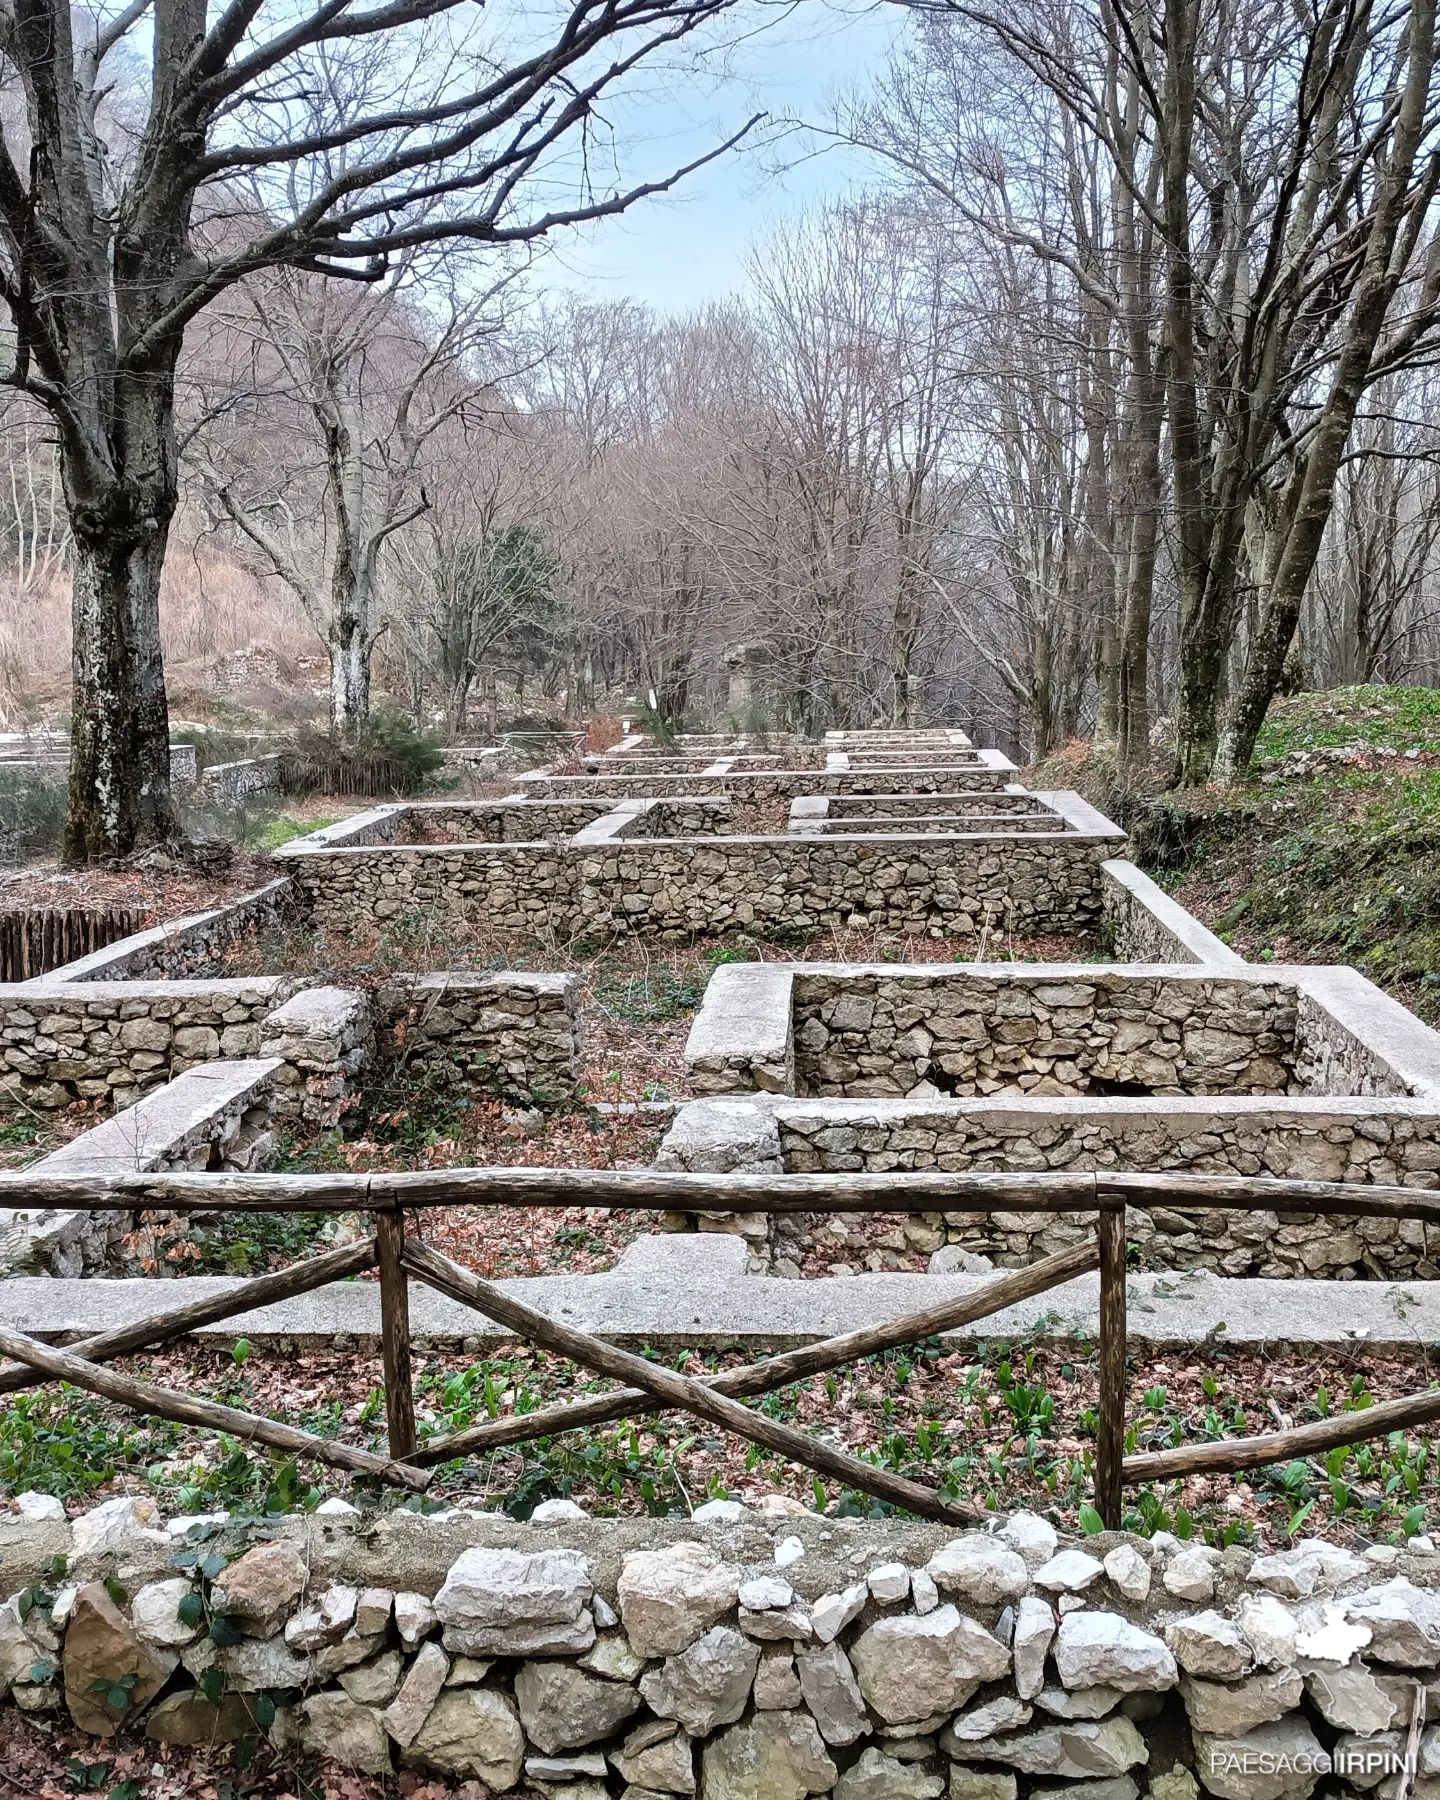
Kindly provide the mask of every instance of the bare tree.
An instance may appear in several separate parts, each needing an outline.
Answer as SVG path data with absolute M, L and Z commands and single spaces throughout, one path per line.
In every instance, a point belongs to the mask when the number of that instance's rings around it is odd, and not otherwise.
M 502 328 L 498 287 L 422 311 L 410 261 L 403 259 L 395 278 L 375 289 L 340 285 L 288 268 L 243 282 L 214 323 L 223 325 L 222 365 L 239 374 L 240 392 L 211 399 L 213 422 L 199 460 L 215 504 L 259 556 L 264 570 L 286 582 L 326 647 L 330 663 L 330 718 L 335 734 L 352 739 L 368 719 L 371 654 L 388 621 L 382 589 L 387 545 L 430 506 L 423 470 L 430 442 L 452 425 L 474 427 L 497 403 L 476 362 L 482 346 Z M 252 354 L 235 354 L 248 339 Z
M 921 1 L 931 39 L 947 40 L 983 74 L 949 78 L 935 57 L 852 121 L 850 130 L 992 237 L 1066 273 L 1076 296 L 1075 360 L 1090 389 L 1076 397 L 1085 425 L 1092 542 L 1111 564 L 1099 655 L 1100 726 L 1127 712 L 1120 741 L 1143 742 L 1150 605 L 1167 486 L 1179 607 L 1179 671 L 1174 778 L 1182 783 L 1243 772 L 1292 642 L 1354 424 L 1371 384 L 1431 355 L 1440 321 L 1440 258 L 1434 213 L 1440 169 L 1433 0 L 1378 9 L 1368 0 L 1334 0 L 1300 11 L 1272 0 L 1240 8 L 1171 0 L 1076 9 L 1048 0 L 1003 7 Z M 990 76 L 998 53 L 1004 112 L 984 134 L 954 105 L 954 95 Z M 1101 512 L 1117 499 L 1127 510 L 1124 531 L 1107 529 Z M 1238 669 L 1228 717 L 1221 718 L 1232 664 Z M 1061 207 L 1036 201 L 1058 191 Z
M 160 571 L 177 500 L 175 373 L 186 329 L 203 308 L 244 277 L 277 265 L 369 281 L 383 280 L 393 258 L 430 242 L 501 244 L 532 240 L 559 226 L 615 213 L 676 180 L 595 182 L 597 108 L 641 64 L 655 61 L 728 9 L 734 0 L 575 0 L 550 21 L 512 13 L 510 41 L 466 42 L 460 0 L 315 0 L 291 8 L 263 0 L 231 0 L 211 16 L 203 0 L 136 0 L 101 21 L 73 12 L 68 0 L 19 0 L 5 17 L 4 70 L 24 93 L 24 124 L 7 112 L 0 127 L 0 288 L 14 331 L 14 355 L 5 379 L 48 410 L 58 435 L 73 553 L 73 734 L 66 853 L 72 861 L 115 854 L 178 830 L 168 779 L 168 722 L 157 608 Z M 132 131 L 111 96 L 120 51 L 149 64 Z
M 1148 736 L 1150 615 L 1162 505 L 1159 454 L 1164 412 L 1156 343 L 1153 232 L 1132 184 L 1152 186 L 1134 84 L 1112 58 L 1096 79 L 1126 178 L 1109 169 L 1103 148 L 1007 46 L 958 10 L 923 18 L 872 91 L 843 106 L 830 130 L 877 155 L 886 180 L 946 220 L 951 284 L 968 321 L 968 405 L 974 426 L 988 434 L 984 507 L 999 586 L 991 588 L 998 628 L 959 612 L 955 623 L 1025 708 L 1038 753 L 1074 724 L 1086 675 L 1095 676 L 1097 734 L 1122 756 L 1144 751 Z

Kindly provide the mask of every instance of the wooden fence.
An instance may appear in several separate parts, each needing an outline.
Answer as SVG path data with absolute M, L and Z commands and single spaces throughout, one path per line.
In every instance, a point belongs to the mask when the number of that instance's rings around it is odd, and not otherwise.
M 1130 1208 L 1236 1209 L 1440 1223 L 1440 1195 L 1409 1189 L 1264 1178 L 1116 1173 L 712 1175 L 668 1172 L 496 1168 L 384 1174 L 261 1175 L 158 1173 L 112 1177 L 0 1173 L 0 1207 L 177 1213 L 330 1211 L 367 1215 L 374 1231 L 356 1242 L 59 1348 L 0 1324 L 0 1394 L 56 1378 L 144 1413 L 217 1431 L 421 1492 L 441 1463 L 566 1431 L 661 1411 L 677 1409 L 919 1517 L 968 1526 L 984 1515 L 742 1404 L 793 1382 L 970 1325 L 1078 1277 L 1099 1273 L 1098 1420 L 1093 1477 L 1095 1506 L 1108 1527 L 1119 1526 L 1124 1488 L 1144 1483 L 1254 1468 L 1440 1422 L 1440 1390 L 1388 1401 L 1355 1412 L 1258 1435 L 1125 1456 L 1127 1216 Z M 675 1372 L 544 1313 L 423 1242 L 417 1224 L 429 1208 L 515 1206 L 798 1214 L 943 1211 L 1093 1213 L 1095 1238 L 987 1280 L 972 1293 L 702 1378 Z M 378 1274 L 387 1431 L 385 1455 L 336 1442 L 288 1424 L 165 1388 L 105 1366 L 118 1357 L 172 1341 L 194 1330 L 371 1270 Z M 529 1342 L 621 1383 L 620 1387 L 421 1442 L 416 1428 L 408 1296 L 415 1279 Z
M 138 909 L 122 907 L 94 908 L 53 908 L 35 907 L 0 911 L 0 983 L 25 982 L 140 931 L 146 916 Z

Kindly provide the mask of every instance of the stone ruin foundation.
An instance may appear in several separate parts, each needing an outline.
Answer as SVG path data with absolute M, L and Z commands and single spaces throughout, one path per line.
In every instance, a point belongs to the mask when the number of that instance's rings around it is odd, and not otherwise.
M 283 917 L 327 924 L 472 907 L 513 929 L 657 936 L 848 926 L 958 936 L 996 922 L 1037 934 L 1099 935 L 1106 962 L 1050 964 L 743 962 L 716 969 L 689 1043 L 690 1088 L 659 1153 L 661 1167 L 712 1171 L 1173 1170 L 1440 1188 L 1440 1039 L 1350 970 L 1250 967 L 1123 858 L 1124 835 L 1072 794 L 1025 792 L 1004 759 L 940 730 L 831 733 L 823 744 L 688 737 L 662 748 L 629 739 L 576 775 L 521 778 L 511 799 L 374 808 L 285 848 L 282 878 L 235 905 L 145 933 L 36 981 L 0 989 L 1 1083 L 33 1109 L 109 1099 L 114 1116 L 37 1166 L 52 1172 L 264 1168 L 286 1122 L 337 1123 L 394 1024 L 459 1080 L 545 1104 L 563 1098 L 576 1066 L 575 978 L 524 971 L 414 973 L 371 995 L 275 973 L 225 982 L 205 973 L 225 946 Z M 1440 1799 L 1440 1560 L 1426 1538 L 1372 1546 L 1303 1540 L 1273 1555 L 1108 1532 L 1073 1541 L 1024 1512 L 971 1531 L 707 1502 L 688 1520 L 589 1521 L 569 1502 L 547 1502 L 526 1526 L 465 1510 L 360 1520 L 337 1498 L 309 1518 L 164 1520 L 143 1496 L 109 1501 L 71 1520 L 51 1497 L 20 1495 L 0 1521 L 0 1684 L 10 1705 L 112 1734 L 95 1682 L 135 1676 L 123 1728 L 181 1747 L 260 1730 L 373 1775 L 412 1769 L 551 1799 L 861 1800 L 1300 1800 L 1311 1794 Z M 1084 1214 L 897 1214 L 897 1241 L 933 1271 L 795 1280 L 807 1220 L 676 1214 L 673 1233 L 634 1242 L 612 1275 L 533 1280 L 557 1311 L 634 1345 L 809 1342 L 862 1314 L 890 1316 L 994 1263 L 1021 1264 L 1094 1234 Z M 1183 1352 L 1189 1320 L 1244 1321 L 1251 1292 L 1315 1343 L 1363 1317 L 1367 1341 L 1410 1342 L 1440 1315 L 1440 1271 L 1424 1225 L 1370 1219 L 1132 1208 L 1141 1314 L 1133 1340 Z M 89 1215 L 11 1212 L 0 1221 L 0 1314 L 24 1330 L 85 1333 L 111 1284 L 99 1279 L 113 1227 Z M 291 1343 L 374 1340 L 374 1288 L 352 1282 L 254 1328 Z M 413 1317 L 416 1340 L 490 1342 L 434 1302 Z M 783 833 L 736 832 L 737 807 L 781 807 Z M 1057 1332 L 1084 1335 L 1093 1299 L 1060 1293 Z M 237 1627 L 221 1644 L 197 1625 L 194 1595 Z M 1171 1270 L 1198 1276 L 1190 1312 L 1165 1297 Z M 1392 1282 L 1404 1282 L 1405 1314 L 1385 1323 Z

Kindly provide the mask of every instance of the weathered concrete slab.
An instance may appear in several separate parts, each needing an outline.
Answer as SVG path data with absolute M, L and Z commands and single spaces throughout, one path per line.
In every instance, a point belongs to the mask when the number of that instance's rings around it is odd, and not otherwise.
M 803 1281 L 746 1275 L 743 1241 L 720 1234 L 676 1235 L 639 1239 L 609 1275 L 520 1279 L 500 1285 L 552 1315 L 617 1342 L 670 1348 L 728 1345 L 755 1351 L 793 1347 L 976 1291 L 986 1277 L 877 1274 Z M 1440 1283 L 1232 1279 L 1201 1273 L 1136 1275 L 1129 1283 L 1129 1334 L 1132 1347 L 1175 1350 L 1215 1340 L 1238 1350 L 1367 1345 L 1379 1350 L 1420 1355 L 1440 1336 Z M 172 1281 L 22 1278 L 0 1281 L 0 1322 L 54 1341 L 127 1322 L 192 1297 L 235 1288 L 231 1278 L 193 1277 Z M 220 1341 L 378 1342 L 380 1293 L 375 1283 L 355 1280 L 249 1314 L 196 1334 Z M 956 1341 L 1024 1336 L 1036 1341 L 1071 1342 L 1093 1336 L 1097 1328 L 1097 1283 L 1077 1280 L 958 1335 Z M 508 1333 L 418 1284 L 412 1284 L 412 1330 L 416 1342 L 480 1347 L 507 1339 Z
M 118 1170 L 143 1171 L 166 1166 L 183 1166 L 187 1153 L 198 1144 L 212 1141 L 223 1118 L 261 1100 L 283 1065 L 277 1057 L 218 1060 L 196 1066 L 128 1108 L 45 1156 L 34 1167 L 46 1175 L 95 1173 L 113 1175 Z

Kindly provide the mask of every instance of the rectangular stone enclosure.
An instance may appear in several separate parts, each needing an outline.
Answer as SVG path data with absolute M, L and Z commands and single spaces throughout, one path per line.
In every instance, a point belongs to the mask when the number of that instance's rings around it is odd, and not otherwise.
M 1303 1094 L 1402 1095 L 1438 1091 L 1440 1039 L 1356 973 L 1344 968 L 1217 969 L 1204 966 L 967 964 L 871 965 L 810 962 L 731 964 L 713 973 L 686 1049 L 691 1083 L 696 1093 L 766 1091 L 810 1096 L 931 1098 L 1004 1094 L 1126 1096 Z
M 497 928 L 576 936 L 600 931 L 678 939 L 735 929 L 798 932 L 857 927 L 943 935 L 992 928 L 1031 934 L 1087 932 L 1098 926 L 1103 912 L 1101 865 L 1123 846 L 1124 833 L 1071 793 L 1041 795 L 1049 828 L 1016 832 L 1007 817 L 901 820 L 888 831 L 724 835 L 724 811 L 703 798 L 635 800 L 612 805 L 583 821 L 571 802 L 385 806 L 283 846 L 277 855 L 292 874 L 304 909 L 316 923 L 335 928 L 352 919 L 435 911 Z
M 749 965 L 717 969 L 687 1048 L 692 1088 L 711 1095 L 682 1109 L 659 1154 L 662 1167 L 804 1172 L 1121 1170 L 1267 1176 L 1440 1188 L 1440 1036 L 1348 968 L 1225 969 L 1200 965 Z M 1234 1275 L 1440 1277 L 1440 1254 L 1419 1222 L 1175 1208 L 1133 1212 L 1135 1234 L 1162 1266 L 1196 1266 Z M 1090 1235 L 1090 1217 L 1017 1212 L 922 1214 L 903 1226 L 912 1250 L 955 1246 L 1017 1265 Z
M 803 794 L 945 793 L 1002 790 L 1015 781 L 1016 766 L 997 751 L 976 751 L 972 758 L 932 764 L 923 753 L 910 762 L 855 768 L 842 755 L 827 755 L 824 767 L 756 767 L 752 759 L 732 756 L 680 759 L 680 767 L 668 773 L 643 758 L 597 758 L 584 775 L 557 775 L 538 772 L 517 776 L 517 788 L 533 798 L 558 800 L 584 797 L 651 798 L 672 794 L 707 795 L 727 793 L 737 798 L 788 800 Z

